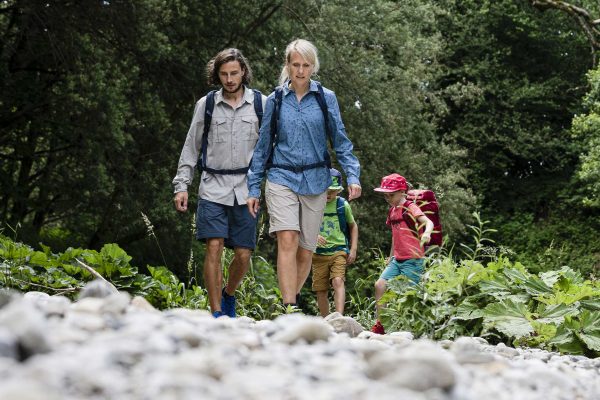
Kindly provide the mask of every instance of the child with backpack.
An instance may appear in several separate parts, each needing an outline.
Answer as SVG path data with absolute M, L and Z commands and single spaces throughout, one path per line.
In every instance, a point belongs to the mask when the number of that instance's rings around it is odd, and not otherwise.
M 317 248 L 312 258 L 312 290 L 316 292 L 318 308 L 322 317 L 329 315 L 328 291 L 332 285 L 334 292 L 334 303 L 336 311 L 343 314 L 345 301 L 345 278 L 346 266 L 352 264 L 356 258 L 358 239 L 358 226 L 355 221 L 349 203 L 342 197 L 338 196 L 343 189 L 341 173 L 332 167 L 330 171 L 332 182 L 327 191 L 327 202 L 325 208 L 324 215 L 317 241 Z
M 386 223 L 392 230 L 392 241 L 390 255 L 387 266 L 375 284 L 375 296 L 377 312 L 377 321 L 370 330 L 375 333 L 384 334 L 385 330 L 379 319 L 380 306 L 379 301 L 386 291 L 387 281 L 400 275 L 404 275 L 415 284 L 419 281 L 423 272 L 424 246 L 430 242 L 434 224 L 414 202 L 406 200 L 408 187 L 405 177 L 395 173 L 382 178 L 380 187 L 373 190 L 382 193 L 390 206 Z M 420 230 L 424 231 L 419 235 Z

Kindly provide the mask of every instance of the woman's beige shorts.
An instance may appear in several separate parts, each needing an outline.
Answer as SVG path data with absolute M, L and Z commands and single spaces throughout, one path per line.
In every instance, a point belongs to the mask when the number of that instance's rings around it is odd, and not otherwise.
M 269 234 L 275 237 L 274 233 L 278 231 L 289 230 L 299 231 L 299 246 L 310 251 L 315 251 L 317 244 L 317 239 L 322 221 L 326 202 L 326 191 L 321 194 L 315 195 L 298 195 L 285 186 L 267 181 L 265 190 L 266 194 L 265 196 L 270 220 Z

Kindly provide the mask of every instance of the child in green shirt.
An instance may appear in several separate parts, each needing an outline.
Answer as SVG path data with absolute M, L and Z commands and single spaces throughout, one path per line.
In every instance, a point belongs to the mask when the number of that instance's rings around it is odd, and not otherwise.
M 337 195 L 343 190 L 341 172 L 331 167 L 332 184 L 327 190 L 327 202 L 317 242 L 317 248 L 312 259 L 312 288 L 316 293 L 318 306 L 321 316 L 326 317 L 329 313 L 328 289 L 332 286 L 334 291 L 334 303 L 336 311 L 343 314 L 345 301 L 345 278 L 346 266 L 351 264 L 355 261 L 358 241 L 358 227 L 354 219 L 349 203 Z

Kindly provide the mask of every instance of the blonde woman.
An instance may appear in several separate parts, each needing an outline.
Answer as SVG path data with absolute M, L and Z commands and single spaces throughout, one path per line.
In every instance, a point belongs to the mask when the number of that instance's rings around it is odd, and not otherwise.
M 265 194 L 270 220 L 269 233 L 277 237 L 277 275 L 284 306 L 297 304 L 299 293 L 310 272 L 312 255 L 316 248 L 318 235 L 326 202 L 326 192 L 331 183 L 329 168 L 331 164 L 327 146 L 328 139 L 347 177 L 349 200 L 357 198 L 361 195 L 359 162 L 353 154 L 353 145 L 347 136 L 340 114 L 339 106 L 334 92 L 323 87 L 312 78 L 319 71 L 319 62 L 316 47 L 308 40 L 296 39 L 286 47 L 285 59 L 280 78 L 280 86 L 268 97 L 262 126 L 248 175 L 249 196 L 247 202 L 250 213 L 255 217 L 259 210 L 260 186 L 266 174 Z

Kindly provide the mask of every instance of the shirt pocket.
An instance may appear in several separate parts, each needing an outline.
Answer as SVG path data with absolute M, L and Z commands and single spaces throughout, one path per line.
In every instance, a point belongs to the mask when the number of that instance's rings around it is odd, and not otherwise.
M 213 134 L 211 138 L 214 143 L 220 143 L 225 142 L 228 134 L 228 128 L 227 119 L 223 118 L 213 119 L 213 131 L 212 129 Z
M 258 140 L 258 118 L 254 116 L 241 116 L 240 132 L 242 140 Z

